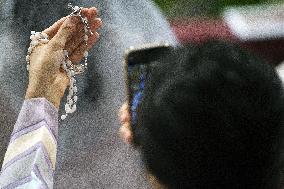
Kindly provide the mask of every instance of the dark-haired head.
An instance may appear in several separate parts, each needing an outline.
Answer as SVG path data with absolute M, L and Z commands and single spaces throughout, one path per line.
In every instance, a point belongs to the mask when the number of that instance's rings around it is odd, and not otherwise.
M 159 66 L 152 71 L 146 84 L 145 94 L 138 111 L 138 123 L 134 130 L 134 142 L 140 147 L 147 169 L 167 188 L 174 189 L 180 188 L 199 189 L 203 188 L 218 189 L 250 188 L 259 189 L 275 189 L 279 187 L 280 178 L 279 163 L 280 145 L 283 111 L 282 85 L 280 80 L 272 67 L 237 47 L 223 42 L 210 42 L 196 47 L 189 47 L 175 50 L 167 57 L 162 57 Z

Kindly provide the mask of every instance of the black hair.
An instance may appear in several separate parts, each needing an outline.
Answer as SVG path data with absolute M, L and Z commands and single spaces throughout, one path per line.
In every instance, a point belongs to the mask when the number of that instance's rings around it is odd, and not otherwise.
M 279 160 L 283 110 L 283 103 L 282 84 L 273 67 L 236 46 L 222 42 L 214 41 L 194 47 L 185 47 L 178 50 L 174 50 L 166 57 L 160 58 L 160 66 L 156 67 L 149 75 L 146 85 L 144 97 L 138 110 L 138 119 L 137 126 L 133 128 L 135 144 L 140 146 L 142 155 L 147 168 L 162 184 L 171 189 L 202 189 L 206 188 L 215 189 L 253 188 L 258 189 L 275 189 L 279 187 L 280 177 Z

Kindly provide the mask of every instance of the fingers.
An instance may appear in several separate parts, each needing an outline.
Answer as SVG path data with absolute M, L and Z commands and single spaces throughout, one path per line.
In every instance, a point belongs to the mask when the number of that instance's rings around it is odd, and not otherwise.
M 45 33 L 49 36 L 49 39 L 52 39 L 56 34 L 62 25 L 63 23 L 67 18 L 68 17 L 64 17 L 62 18 L 56 22 L 51 26 L 43 31 Z M 97 16 L 98 12 L 96 8 L 94 7 L 93 7 L 89 9 L 86 8 L 82 9 L 82 15 L 83 15 L 89 19 L 87 20 L 91 20 Z
M 102 26 L 102 22 L 101 18 L 95 18 L 94 20 L 90 25 L 90 30 L 93 32 L 98 29 Z
M 82 28 L 78 35 L 78 36 L 75 37 L 74 40 L 70 40 L 66 45 L 66 50 L 71 54 L 75 53 L 74 52 L 78 47 L 79 45 L 80 47 L 82 43 L 85 43 L 84 38 L 85 34 L 85 30 Z M 95 30 L 101 27 L 102 23 L 101 19 L 100 18 L 96 18 L 91 24 L 90 22 L 90 29 L 94 34 L 95 32 Z M 89 35 L 89 38 L 97 37 L 99 36 L 95 36 Z M 86 50 L 86 47 L 85 49 L 83 52 Z M 78 52 L 76 53 L 77 55 L 78 53 Z M 96 39 L 95 41 L 97 41 Z
M 69 57 L 70 57 L 70 60 L 74 63 L 79 63 L 84 56 L 86 51 L 87 51 L 95 44 L 99 37 L 99 35 L 96 31 L 94 34 L 95 35 L 91 35 L 88 40 L 87 45 L 86 45 L 85 41 L 80 44 Z
M 129 112 L 129 106 L 127 102 L 125 102 L 121 107 L 118 113 L 119 118 L 124 112 Z
M 77 35 L 72 38 L 72 40 L 67 41 L 67 44 L 66 42 L 65 48 L 69 53 L 70 54 L 75 50 L 82 41 L 84 41 L 84 36 L 85 34 L 84 29 L 81 29 L 84 27 L 83 23 L 78 23 L 80 29 L 78 29 Z M 78 17 L 77 19 L 79 19 Z
M 80 21 L 76 26 L 78 30 L 77 30 L 78 32 L 76 36 L 70 40 L 69 40 L 65 46 L 65 48 L 69 53 L 70 54 L 80 45 L 82 41 L 84 41 L 85 32 L 84 29 L 84 25 L 79 17 L 75 17 Z M 92 11 L 91 15 L 89 12 L 89 9 L 85 8 L 83 8 L 81 12 L 81 15 L 85 17 L 87 17 L 88 20 L 90 20 L 90 16 L 94 15 L 95 17 L 96 13 L 97 12 Z
M 58 31 L 62 25 L 63 23 L 67 18 L 68 17 L 64 17 L 62 18 L 56 22 L 51 26 L 43 31 L 43 33 L 46 33 L 49 37 L 49 39 L 52 39 Z
M 119 134 L 123 141 L 127 144 L 131 144 L 133 141 L 133 134 L 131 129 L 130 114 L 129 109 L 129 105 L 126 103 L 124 103 L 120 109 L 118 114 L 119 118 L 120 121 L 122 125 L 119 130 Z
M 118 114 L 119 116 L 126 111 L 129 111 L 129 106 L 127 102 L 125 102 L 121 107 Z
M 94 7 L 87 9 L 82 9 L 82 12 L 81 12 L 83 16 L 87 17 L 88 21 L 91 22 L 96 18 L 98 14 L 98 10 Z
M 76 25 L 78 24 L 79 20 L 77 17 L 68 17 L 63 23 L 59 30 L 54 37 L 50 40 L 49 44 L 55 49 L 53 50 L 59 50 L 64 49 L 65 45 L 67 42 L 69 40 L 73 38 L 73 36 L 75 36 L 77 32 L 76 33 L 77 28 Z
M 130 124 L 126 124 L 122 125 L 122 126 L 119 131 L 119 134 L 123 141 L 127 144 L 131 144 L 133 141 L 133 134 L 130 128 Z
M 130 114 L 128 112 L 124 112 L 120 117 L 120 121 L 122 124 L 129 123 L 131 121 L 130 118 Z
M 66 47 L 67 42 L 72 39 L 73 42 L 71 44 L 67 44 L 67 46 L 74 47 L 76 47 L 74 49 L 81 43 L 80 38 L 81 40 L 82 36 L 78 36 L 78 33 L 76 36 L 77 31 L 78 31 L 82 30 L 77 28 L 83 28 L 83 23 L 82 23 L 80 18 L 75 16 L 73 16 L 65 19 L 65 21 L 63 18 L 63 22 L 60 27 L 60 24 L 62 21 L 55 25 L 54 28 L 56 29 L 51 29 L 46 31 L 52 34 L 50 35 L 54 35 L 50 42 L 53 47 L 62 48 Z M 91 8 L 89 9 L 85 8 L 81 11 L 82 15 L 87 17 L 91 24 L 94 19 L 94 18 L 97 14 L 97 9 L 95 8 Z M 59 27 L 61 28 L 59 29 L 57 33 L 53 32 Z M 78 40 L 75 40 L 77 35 Z M 56 33 L 55 35 L 53 34 Z
M 119 119 L 122 125 L 123 124 L 131 121 L 130 118 L 130 116 L 129 107 L 127 103 L 125 103 L 121 108 L 119 112 Z

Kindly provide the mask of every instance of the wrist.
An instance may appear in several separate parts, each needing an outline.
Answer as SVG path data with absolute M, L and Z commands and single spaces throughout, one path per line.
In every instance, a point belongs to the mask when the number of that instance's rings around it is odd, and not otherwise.
M 56 94 L 56 93 L 49 92 L 48 90 L 43 91 L 39 89 L 33 90 L 32 87 L 28 87 L 27 91 L 26 92 L 25 99 L 28 100 L 26 99 L 40 98 L 44 98 L 54 105 L 57 109 L 58 111 L 62 97 L 61 96 Z

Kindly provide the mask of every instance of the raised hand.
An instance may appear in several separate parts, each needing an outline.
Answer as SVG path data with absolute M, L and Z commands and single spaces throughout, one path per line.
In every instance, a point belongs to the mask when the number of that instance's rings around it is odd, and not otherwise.
M 44 44 L 40 44 L 34 48 L 30 56 L 29 77 L 29 83 L 25 98 L 27 99 L 44 97 L 56 106 L 57 110 L 59 108 L 60 102 L 69 83 L 69 79 L 64 70 L 59 67 L 64 59 L 64 50 L 67 50 L 71 61 L 77 63 L 84 57 L 84 52 L 92 47 L 98 39 L 99 35 L 96 31 L 102 24 L 101 18 L 97 18 L 97 9 L 93 7 L 94 8 L 83 8 L 81 14 L 88 18 L 90 29 L 93 34 L 88 36 L 87 47 L 84 40 L 85 31 L 84 33 L 84 26 L 79 17 L 64 17 L 42 32 L 47 34 L 50 41 Z

